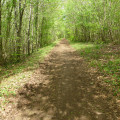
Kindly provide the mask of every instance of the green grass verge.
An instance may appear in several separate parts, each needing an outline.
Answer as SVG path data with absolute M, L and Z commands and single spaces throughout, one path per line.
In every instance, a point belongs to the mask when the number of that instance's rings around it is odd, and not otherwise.
M 9 98 L 12 94 L 12 96 L 16 95 L 18 88 L 19 88 L 29 81 L 29 79 L 34 71 L 34 69 L 38 68 L 39 66 L 39 61 L 43 61 L 45 57 L 53 48 L 59 41 L 59 40 L 51 44 L 38 50 L 38 51 L 34 53 L 30 56 L 28 57 L 23 61 L 17 64 L 8 65 L 8 66 L 4 68 L 5 67 L 1 67 L 0 70 L 0 107 L 3 108 L 6 104 L 6 103 L 10 102 L 6 99 Z
M 90 66 L 98 68 L 100 72 L 101 72 L 109 76 L 111 76 L 111 79 L 104 81 L 112 85 L 114 91 L 114 95 L 118 95 L 119 92 L 120 94 L 120 46 L 108 45 L 101 44 L 85 43 L 79 43 L 71 42 L 72 47 L 73 47 L 79 52 L 81 56 L 85 58 L 90 64 Z

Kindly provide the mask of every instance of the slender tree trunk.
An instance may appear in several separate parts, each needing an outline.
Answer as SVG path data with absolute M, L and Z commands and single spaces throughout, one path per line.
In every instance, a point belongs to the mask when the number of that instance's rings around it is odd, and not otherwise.
M 35 36 L 36 41 L 36 45 L 37 51 L 40 46 L 39 45 L 38 30 L 38 10 L 39 0 L 36 0 L 35 15 L 35 34 L 36 38 Z
M 30 7 L 30 15 L 29 22 L 28 35 L 28 55 L 30 55 L 30 35 L 31 23 L 32 11 L 31 5 Z
M 12 20 L 13 5 L 11 9 L 10 8 L 7 8 L 7 9 L 10 9 L 8 10 L 7 20 L 6 21 L 7 21 L 6 40 L 5 40 L 5 45 L 4 46 L 5 47 L 5 51 L 4 51 L 6 55 L 13 53 L 11 52 L 11 48 L 9 48 L 9 46 L 8 46 L 8 42 L 10 43 L 10 41 L 7 40 L 9 39 L 10 36 L 10 32 L 11 32 L 11 20 Z M 10 4 L 10 3 L 7 3 Z M 9 49 L 8 48 L 9 48 Z
M 7 25 L 6 38 L 8 39 L 10 35 L 11 24 L 11 20 L 12 16 L 13 6 L 12 7 L 9 13 L 8 12 Z
M 39 38 L 40 42 L 39 40 L 40 47 L 43 47 L 43 39 L 44 35 L 43 37 L 44 33 L 44 26 L 45 18 L 43 16 L 42 21 L 41 28 L 40 39 Z
M 3 54 L 2 56 L 3 52 L 2 49 L 3 51 L 2 40 L 2 21 L 1 17 L 2 15 L 2 11 L 1 0 L 0 1 L 0 64 L 4 63 L 3 62 Z
M 22 9 L 21 6 L 21 0 L 19 0 L 19 25 L 17 35 L 18 38 L 17 43 L 17 59 L 18 63 L 20 59 L 21 54 L 20 56 L 21 50 L 20 51 L 21 48 L 21 36 L 22 24 L 23 16 L 25 7 L 26 0 L 25 0 L 24 7 Z

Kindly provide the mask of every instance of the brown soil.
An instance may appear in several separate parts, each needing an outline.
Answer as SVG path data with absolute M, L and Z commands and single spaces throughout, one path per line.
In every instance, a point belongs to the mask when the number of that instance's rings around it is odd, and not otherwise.
M 25 84 L 24 87 L 19 90 L 17 97 L 14 101 L 15 104 L 11 106 L 11 104 L 7 106 L 5 112 L 1 118 L 1 120 L 120 120 L 120 102 L 115 99 L 116 98 L 112 96 L 111 92 L 105 84 L 101 80 L 101 75 L 97 72 L 89 68 L 85 62 L 69 44 L 67 40 L 64 39 L 54 48 L 48 57 L 46 57 L 45 62 L 41 63 L 39 69 L 35 71 L 35 72 L 29 83 Z

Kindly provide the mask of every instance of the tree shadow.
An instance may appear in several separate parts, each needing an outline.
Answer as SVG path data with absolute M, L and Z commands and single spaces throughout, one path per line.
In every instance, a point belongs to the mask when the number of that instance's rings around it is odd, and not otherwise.
M 117 105 L 112 97 L 109 93 L 109 90 L 98 83 L 97 78 L 98 74 L 91 74 L 88 70 L 88 68 L 84 62 L 82 58 L 80 58 L 78 54 L 74 51 L 66 50 L 66 49 L 62 51 L 60 52 L 62 53 L 56 51 L 51 54 L 49 58 L 45 60 L 44 64 L 40 64 L 40 71 L 45 77 L 43 81 L 38 84 L 39 83 L 33 84 L 26 84 L 23 89 L 19 92 L 20 97 L 18 101 L 18 106 L 17 104 L 18 110 L 22 110 L 22 117 L 30 118 L 30 120 L 117 120 L 117 117 L 120 117 L 120 113 Z M 40 76 L 37 76 L 38 80 Z M 65 44 L 67 43 L 63 43 L 63 45 Z

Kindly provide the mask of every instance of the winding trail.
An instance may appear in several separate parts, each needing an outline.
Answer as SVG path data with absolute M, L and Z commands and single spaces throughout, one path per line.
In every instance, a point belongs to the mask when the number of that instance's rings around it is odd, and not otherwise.
M 99 74 L 95 72 L 92 72 L 85 62 L 84 61 L 74 49 L 69 45 L 68 41 L 64 39 L 57 45 L 56 46 L 42 64 L 41 62 L 38 70 L 36 70 L 32 78 L 31 79 L 30 83 L 26 84 L 21 90 L 19 90 L 18 100 L 16 102 L 17 110 L 11 110 L 10 114 L 4 119 L 9 120 L 120 120 L 120 107 L 119 105 L 109 92 L 109 89 L 100 83 L 98 79 L 99 78 Z

